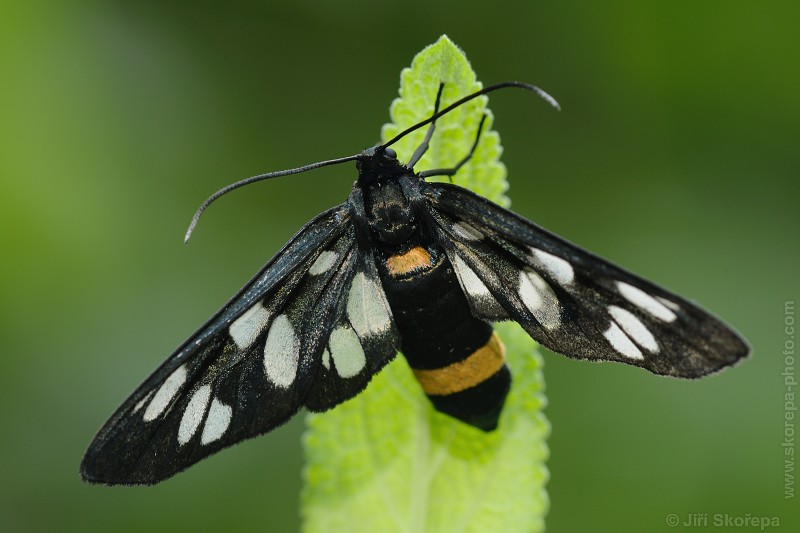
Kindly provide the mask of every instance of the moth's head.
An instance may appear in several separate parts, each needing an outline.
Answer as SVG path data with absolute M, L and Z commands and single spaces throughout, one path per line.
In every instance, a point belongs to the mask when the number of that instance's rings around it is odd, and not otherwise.
M 371 184 L 381 180 L 398 176 L 409 172 L 411 170 L 398 161 L 396 152 L 391 148 L 380 145 L 376 145 L 363 151 L 357 159 L 356 164 L 359 174 L 359 182 L 362 186 Z

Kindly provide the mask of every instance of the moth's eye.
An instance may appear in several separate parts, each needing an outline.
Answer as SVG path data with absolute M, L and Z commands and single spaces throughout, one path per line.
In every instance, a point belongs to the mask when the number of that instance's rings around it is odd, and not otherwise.
M 385 151 L 386 156 L 391 159 L 396 159 L 397 157 L 396 151 L 391 148 L 386 148 Z

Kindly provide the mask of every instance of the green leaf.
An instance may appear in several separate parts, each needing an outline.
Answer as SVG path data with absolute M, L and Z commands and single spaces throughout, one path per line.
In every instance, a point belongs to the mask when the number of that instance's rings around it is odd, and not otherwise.
M 301 509 L 306 533 L 367 532 L 428 532 L 543 531 L 548 502 L 544 486 L 549 476 L 544 463 L 549 453 L 545 442 L 550 426 L 541 411 L 545 404 L 541 357 L 534 342 L 514 323 L 495 325 L 506 346 L 514 381 L 497 430 L 488 434 L 434 411 L 401 355 L 376 376 L 364 392 L 327 413 L 308 415 L 304 444 L 306 459 Z M 401 74 L 400 98 L 391 104 L 391 123 L 383 127 L 383 140 L 430 116 L 440 80 L 446 82 L 442 105 L 481 88 L 464 54 L 444 35 L 436 43 L 423 50 Z M 440 119 L 429 151 L 415 169 L 450 167 L 468 152 L 487 101 L 483 96 Z M 498 134 L 486 131 L 473 159 L 458 172 L 455 182 L 507 205 L 505 168 L 498 160 L 501 150 Z M 425 127 L 395 144 L 400 160 L 407 160 L 425 135 Z M 492 124 L 490 113 L 486 128 Z
M 507 208 L 510 202 L 504 194 L 508 187 L 505 167 L 499 160 L 502 150 L 498 134 L 490 129 L 493 121 L 493 116 L 486 106 L 489 97 L 481 96 L 449 113 L 437 121 L 436 130 L 427 153 L 415 167 L 417 171 L 436 168 L 451 168 L 467 154 L 473 143 L 481 117 L 486 114 L 487 118 L 481 140 L 472 159 L 454 177 L 454 183 L 472 190 Z M 426 48 L 413 59 L 411 67 L 403 70 L 401 76 L 400 98 L 395 99 L 391 104 L 390 113 L 393 123 L 384 125 L 381 138 L 386 141 L 405 129 L 431 116 L 440 82 L 445 82 L 442 98 L 442 108 L 457 99 L 482 88 L 465 55 L 448 37 L 442 36 L 436 43 Z M 394 146 L 401 161 L 408 160 L 425 135 L 428 128 L 424 127 L 396 142 Z M 448 178 L 434 178 L 434 180 L 445 180 Z

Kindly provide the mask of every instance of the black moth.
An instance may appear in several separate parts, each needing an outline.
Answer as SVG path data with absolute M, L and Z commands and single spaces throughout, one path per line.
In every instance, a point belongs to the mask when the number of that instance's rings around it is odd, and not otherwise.
M 311 220 L 241 291 L 193 335 L 128 398 L 97 434 L 80 465 L 85 481 L 110 484 L 155 484 L 221 449 L 280 426 L 304 406 L 313 411 L 325 411 L 354 396 L 401 350 L 435 409 L 488 432 L 496 427 L 511 380 L 502 344 L 489 323 L 514 319 L 541 345 L 572 358 L 623 362 L 666 376 L 699 378 L 733 364 L 750 352 L 744 340 L 722 322 L 686 300 L 605 261 L 477 195 L 453 184 L 425 182 L 429 176 L 451 176 L 470 158 L 480 138 L 483 120 L 471 150 L 455 168 L 416 172 L 412 169 L 426 151 L 438 117 L 476 97 L 507 86 L 535 91 L 557 107 L 556 102 L 536 86 L 507 81 L 462 98 L 439 112 L 440 86 L 433 115 L 389 141 L 352 156 L 250 178 L 220 190 L 203 204 L 192 222 L 187 238 L 203 210 L 222 194 L 247 183 L 354 160 L 359 174 L 348 200 Z M 400 163 L 390 144 L 428 123 L 427 137 L 406 164 Z

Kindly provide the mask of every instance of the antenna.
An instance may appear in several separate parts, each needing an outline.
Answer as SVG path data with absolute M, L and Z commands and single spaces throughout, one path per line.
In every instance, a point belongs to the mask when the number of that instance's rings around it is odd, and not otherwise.
M 504 88 L 521 88 L 535 93 L 557 110 L 560 110 L 560 106 L 557 101 L 553 97 L 543 90 L 536 86 L 522 82 L 511 81 L 500 83 L 487 87 L 460 99 L 428 118 L 408 128 L 397 135 L 392 139 L 380 146 L 379 148 L 384 149 L 390 146 L 408 134 L 432 122 L 467 102 L 482 95 Z
M 184 243 L 188 242 L 202 214 L 213 202 L 229 192 L 249 184 L 269 179 L 305 172 L 312 169 L 344 163 L 366 157 L 364 153 L 315 163 L 292 169 L 261 174 L 244 179 L 224 187 L 213 194 L 204 201 L 195 213 L 185 234 Z M 432 122 L 467 102 L 482 95 L 504 88 L 519 88 L 534 92 L 556 109 L 560 110 L 559 104 L 553 97 L 537 86 L 521 82 L 509 81 L 489 86 L 456 101 L 442 110 L 435 113 L 428 118 L 406 129 L 384 144 L 375 147 L 376 152 L 381 152 L 408 134 Z M 445 84 L 441 83 L 437 97 L 437 107 L 442 88 Z
M 191 221 L 185 236 L 184 243 L 188 242 L 200 217 L 207 208 L 216 200 L 227 193 L 244 186 L 256 182 L 288 175 L 300 173 L 320 167 L 335 165 L 358 159 L 363 154 L 358 154 L 350 156 L 314 163 L 297 168 L 267 173 L 254 176 L 244 179 L 224 187 L 213 194 L 204 201 L 195 213 Z

